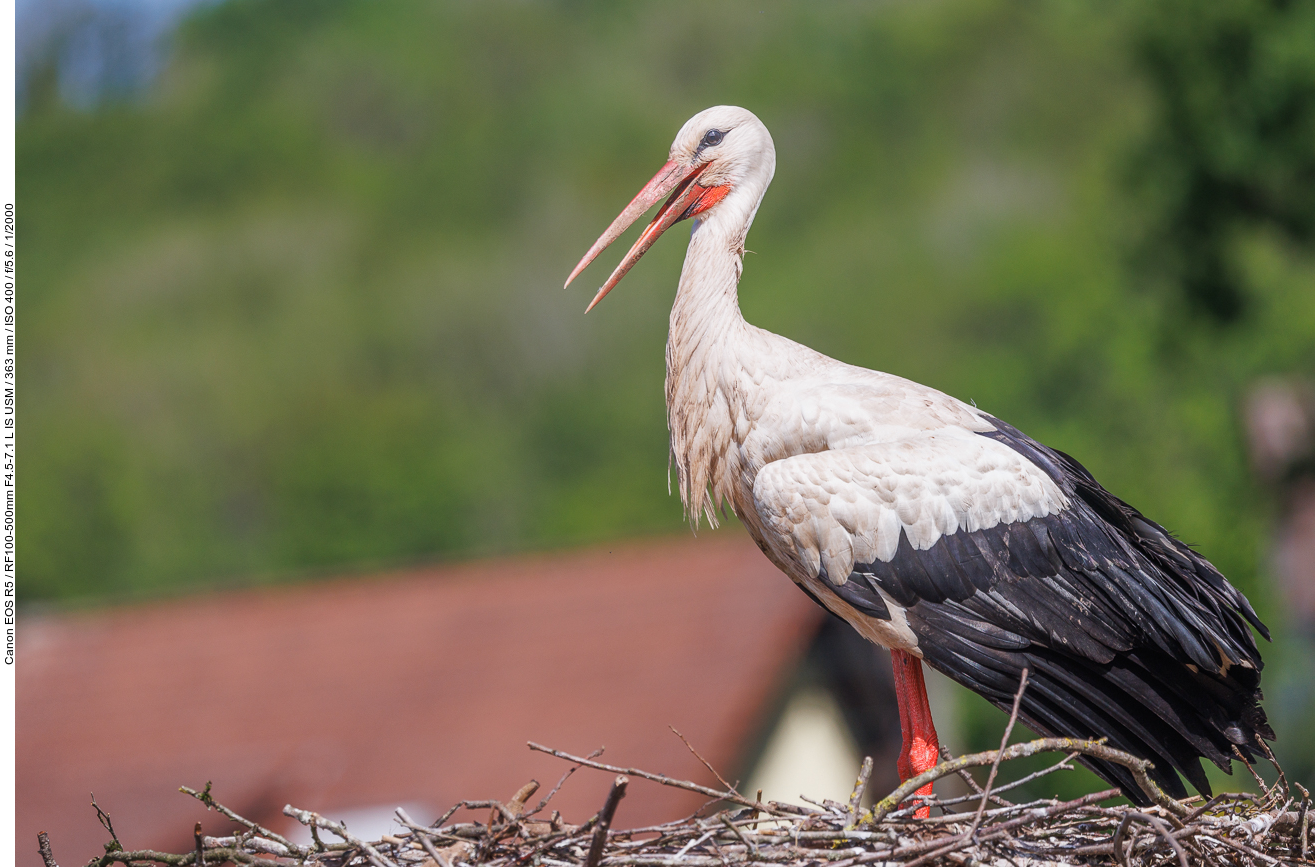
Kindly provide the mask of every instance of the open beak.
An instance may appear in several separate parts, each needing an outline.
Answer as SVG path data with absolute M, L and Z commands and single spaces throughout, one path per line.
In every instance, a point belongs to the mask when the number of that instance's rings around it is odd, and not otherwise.
M 722 199 L 730 187 L 703 187 L 697 183 L 697 178 L 709 164 L 704 163 L 692 168 L 670 160 L 643 188 L 591 247 L 566 280 L 566 286 L 646 211 L 664 196 L 670 196 L 588 306 L 586 313 L 611 291 L 665 230 L 681 220 L 698 214 Z

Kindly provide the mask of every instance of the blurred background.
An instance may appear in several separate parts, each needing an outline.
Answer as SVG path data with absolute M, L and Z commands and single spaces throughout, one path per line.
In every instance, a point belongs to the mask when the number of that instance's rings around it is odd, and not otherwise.
M 22 462 L 20 639 L 137 610 L 188 612 L 291 585 L 313 595 L 320 579 L 689 534 L 668 488 L 662 378 L 666 318 L 684 248 L 678 236 L 659 244 L 604 305 L 580 315 L 608 264 L 567 291 L 560 284 L 580 255 L 663 160 L 675 131 L 694 112 L 719 102 L 746 105 L 773 131 L 779 168 L 750 236 L 740 303 L 748 320 L 847 361 L 913 378 L 970 401 L 1084 462 L 1107 487 L 1195 545 L 1249 595 L 1276 635 L 1265 652 L 1267 704 L 1289 776 L 1315 782 L 1315 674 L 1315 45 L 1315 2 L 1304 0 L 797 3 L 373 2 L 366 0 L 25 0 L 19 3 Z M 1004 716 L 962 691 L 949 691 L 955 742 L 973 750 L 997 743 Z M 1074 772 L 1043 792 L 1094 785 Z M 811 669 L 782 661 L 780 684 Z M 19 701 L 45 688 L 29 676 Z

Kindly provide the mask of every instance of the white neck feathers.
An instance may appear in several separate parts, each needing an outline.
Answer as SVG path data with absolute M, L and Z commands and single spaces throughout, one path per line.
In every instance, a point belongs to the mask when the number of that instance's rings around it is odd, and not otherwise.
M 701 216 L 694 226 L 671 315 L 667 354 L 666 392 L 672 456 L 687 517 L 696 524 L 703 516 L 715 527 L 717 510 L 729 502 L 738 508 L 737 482 L 742 480 L 739 441 L 744 436 L 745 360 L 756 355 L 743 350 L 762 332 L 746 324 L 739 310 L 737 291 L 741 273 L 745 239 L 775 170 L 775 151 L 769 132 L 753 114 L 741 108 L 722 106 L 707 110 L 689 121 L 673 143 L 671 160 L 697 159 L 708 129 L 721 129 L 725 138 L 698 182 L 707 186 L 729 186 L 726 196 Z
M 666 394 L 672 459 L 677 471 L 680 493 L 687 517 L 697 525 L 702 516 L 714 527 L 718 524 L 716 512 L 734 498 L 733 484 L 740 468 L 735 440 L 736 405 L 733 383 L 739 380 L 740 353 L 735 352 L 751 332 L 739 310 L 737 290 L 742 268 L 745 235 L 761 197 L 760 191 L 751 207 L 722 210 L 694 227 L 671 316 L 667 352 Z M 734 205 L 731 194 L 722 204 Z

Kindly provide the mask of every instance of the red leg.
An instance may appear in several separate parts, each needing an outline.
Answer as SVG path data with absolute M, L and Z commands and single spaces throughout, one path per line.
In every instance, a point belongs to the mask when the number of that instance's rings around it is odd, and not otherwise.
M 897 766 L 901 781 L 907 780 L 935 766 L 939 755 L 938 739 L 933 722 L 925 686 L 920 659 L 912 654 L 898 650 L 891 650 L 892 665 L 902 731 L 903 743 Z M 917 795 L 931 795 L 933 785 L 929 783 L 917 791 Z M 928 818 L 930 810 L 925 807 L 917 811 L 917 818 Z

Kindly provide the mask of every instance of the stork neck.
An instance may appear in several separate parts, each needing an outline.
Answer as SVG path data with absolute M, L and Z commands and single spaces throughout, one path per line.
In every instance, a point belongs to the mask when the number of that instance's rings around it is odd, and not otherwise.
M 704 338 L 711 328 L 711 335 L 721 335 L 727 327 L 739 327 L 744 321 L 739 307 L 737 289 L 742 270 L 743 233 L 726 233 L 714 220 L 695 225 L 681 274 L 677 295 L 672 309 L 670 339 L 677 356 L 709 348 Z
M 734 347 L 746 327 L 738 306 L 737 287 L 741 269 L 742 246 L 716 231 L 713 222 L 694 227 L 671 316 L 667 350 L 666 392 L 672 455 L 679 479 L 681 497 L 687 513 L 697 523 L 701 514 L 714 526 L 718 523 L 714 506 L 732 498 L 733 467 L 721 458 L 729 445 L 728 437 L 732 427 L 726 395 L 735 391 L 726 381 L 735 376 Z
M 729 501 L 739 512 L 738 482 L 741 478 L 739 458 L 733 444 L 735 402 L 744 398 L 736 383 L 742 378 L 745 340 L 757 332 L 746 324 L 740 312 L 737 291 L 742 268 L 744 240 L 765 188 L 765 180 L 758 184 L 746 184 L 726 197 L 693 231 L 671 315 L 667 352 L 666 392 L 673 463 L 677 470 L 682 500 L 687 514 L 697 522 L 701 514 L 716 527 L 716 507 Z M 770 160 L 762 177 L 770 179 Z

